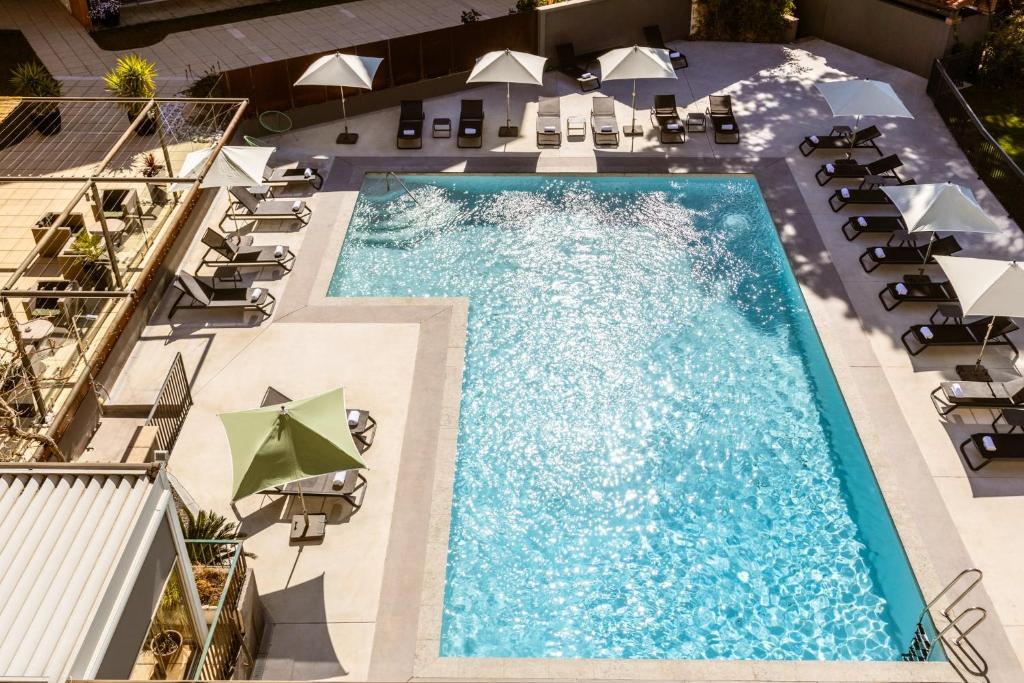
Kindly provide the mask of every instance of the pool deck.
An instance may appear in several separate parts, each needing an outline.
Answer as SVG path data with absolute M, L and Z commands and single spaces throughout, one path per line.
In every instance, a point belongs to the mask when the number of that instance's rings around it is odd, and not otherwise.
M 1024 681 L 1024 588 L 1019 579 L 1024 551 L 1014 545 L 1010 522 L 1024 518 L 1024 470 L 1012 463 L 995 463 L 978 474 L 968 471 L 955 448 L 965 435 L 991 421 L 989 413 L 967 411 L 945 422 L 936 415 L 927 395 L 957 364 L 971 361 L 971 351 L 929 351 L 911 360 L 898 340 L 904 329 L 927 318 L 930 308 L 907 305 L 886 314 L 876 293 L 900 268 L 863 274 L 855 259 L 873 240 L 845 241 L 838 228 L 850 211 L 833 214 L 812 174 L 831 154 L 803 158 L 795 148 L 804 135 L 827 133 L 833 121 L 812 83 L 846 74 L 890 81 L 915 115 L 915 120 L 874 121 L 885 132 L 879 146 L 904 160 L 906 175 L 924 182 L 950 179 L 968 185 L 1005 231 L 988 237 L 957 235 L 966 255 L 1002 257 L 1024 253 L 1024 238 L 962 156 L 924 92 L 924 79 L 816 39 L 795 45 L 685 43 L 690 64 L 677 81 L 639 83 L 639 104 L 649 108 L 652 93 L 674 92 L 682 109 L 703 110 L 708 92 L 732 93 L 744 139 L 741 145 L 716 145 L 699 133 L 679 147 L 661 147 L 643 116 L 646 135 L 629 155 L 627 138 L 617 150 L 595 150 L 588 139 L 541 152 L 532 143 L 537 94 L 561 95 L 563 116 L 587 116 L 590 100 L 563 76 L 550 73 L 542 90 L 513 86 L 513 118 L 521 118 L 522 136 L 507 145 L 493 136 L 504 114 L 503 86 L 476 87 L 462 96 L 485 98 L 487 115 L 483 150 L 457 150 L 454 141 L 425 138 L 422 151 L 395 151 L 396 110 L 354 117 L 349 126 L 363 136 L 356 149 L 333 145 L 337 122 L 279 135 L 276 163 L 322 155 L 331 163 L 323 191 L 307 197 L 315 215 L 303 231 L 257 234 L 259 242 L 289 244 L 299 256 L 288 276 L 266 270 L 259 277 L 279 298 L 272 320 L 256 326 L 255 321 L 183 310 L 168 324 L 169 293 L 111 389 L 115 401 L 129 403 L 150 400 L 175 352 L 180 351 L 193 378 L 195 403 L 168 466 L 199 505 L 240 518 L 261 595 L 274 624 L 264 641 L 257 674 L 266 679 L 617 679 L 747 681 L 960 681 L 948 664 L 813 662 L 515 660 L 449 659 L 437 657 L 465 330 L 465 299 L 333 299 L 324 295 L 365 172 L 752 173 L 757 177 L 925 597 L 931 597 L 960 570 L 975 565 L 986 572 L 982 588 L 968 600 L 990 610 L 990 617 L 971 637 L 991 664 L 990 681 Z M 366 505 L 354 516 L 341 504 L 328 505 L 331 523 L 321 545 L 289 546 L 284 502 L 253 497 L 229 507 L 230 470 L 226 441 L 216 413 L 257 406 L 268 384 L 296 398 L 342 384 L 352 405 L 370 409 L 381 426 L 369 454 Z M 427 100 L 427 118 L 457 116 L 459 95 Z M 1002 378 L 1018 371 L 1003 350 L 991 349 L 985 364 Z M 629 82 L 607 83 L 601 91 L 628 103 Z M 112 449 L 97 446 L 88 459 L 117 458 Z M 211 210 L 212 224 L 227 201 L 222 195 Z M 630 120 L 621 104 L 619 124 Z

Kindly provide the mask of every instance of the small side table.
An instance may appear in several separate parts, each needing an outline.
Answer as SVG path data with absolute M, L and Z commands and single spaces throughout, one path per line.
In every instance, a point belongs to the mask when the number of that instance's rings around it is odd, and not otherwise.
M 574 137 L 586 138 L 587 126 L 587 122 L 585 118 L 577 116 L 571 116 L 567 118 L 567 137 L 571 138 Z
M 38 318 L 29 321 L 19 326 L 19 331 L 23 344 L 27 347 L 38 349 L 41 344 L 48 339 L 55 329 L 55 325 L 47 319 Z
M 588 72 L 584 74 L 576 79 L 580 87 L 582 92 L 587 92 L 596 90 L 600 88 L 600 81 L 597 76 Z
M 432 124 L 432 138 L 450 138 L 452 129 L 450 118 L 434 118 Z
M 693 132 L 706 132 L 706 117 L 704 113 L 700 112 L 691 112 L 687 114 L 686 126 L 688 131 Z

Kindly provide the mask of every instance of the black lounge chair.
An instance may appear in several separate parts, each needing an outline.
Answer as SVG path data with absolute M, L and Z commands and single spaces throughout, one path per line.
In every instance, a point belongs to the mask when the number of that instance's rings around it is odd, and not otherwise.
M 538 103 L 538 111 L 536 123 L 536 143 L 538 147 L 560 147 L 562 138 L 561 126 L 560 97 L 540 97 Z
M 651 112 L 651 119 L 659 129 L 659 141 L 663 144 L 679 144 L 685 142 L 685 123 L 680 119 L 674 94 L 656 95 Z
M 738 144 L 740 140 L 739 126 L 733 113 L 731 95 L 710 95 L 709 100 L 709 106 L 706 111 L 714 130 L 714 141 L 718 144 Z
M 1018 378 L 1008 382 L 951 381 L 943 382 L 931 392 L 930 397 L 939 414 L 945 416 L 960 408 L 998 409 L 1007 408 L 1024 408 L 1024 378 Z
M 269 199 L 259 199 L 246 188 L 242 187 L 233 187 L 228 190 L 234 199 L 220 222 L 221 226 L 226 219 L 273 220 L 298 220 L 304 227 L 309 221 L 313 212 L 303 200 Z
M 959 301 L 957 295 L 951 284 L 947 281 L 942 282 L 917 281 L 909 282 L 888 283 L 878 296 L 885 310 L 892 311 L 902 303 L 951 303 Z
M 686 56 L 680 52 L 667 46 L 663 38 L 659 25 L 643 26 L 643 33 L 648 46 L 668 50 L 670 60 L 674 69 L 677 70 L 688 67 L 688 62 Z
M 201 281 L 187 272 L 179 272 L 171 285 L 180 292 L 177 298 L 171 307 L 168 317 L 172 319 L 178 308 L 193 309 L 256 309 L 266 318 L 271 315 L 276 299 L 269 291 L 261 287 L 244 287 L 219 289 Z M 181 305 L 181 301 L 187 295 L 193 302 L 188 305 Z
M 990 318 L 982 318 L 969 323 L 948 323 L 936 325 L 912 325 L 900 338 L 910 355 L 915 356 L 931 346 L 974 346 L 983 344 L 990 322 Z M 1003 345 L 1012 348 L 1015 360 L 1019 353 L 1016 347 L 1007 335 L 1019 328 L 1010 318 L 996 317 L 986 345 L 991 346 Z M 916 350 L 911 347 L 910 342 L 912 338 L 918 345 Z
M 593 96 L 592 101 L 591 124 L 594 140 L 594 144 L 599 146 L 604 145 L 619 146 L 619 131 L 615 111 L 615 99 L 610 96 Z
M 401 149 L 422 149 L 422 131 L 425 118 L 422 100 L 401 100 L 400 115 L 396 140 L 396 148 Z
M 1024 460 L 1024 419 L 1024 411 L 1003 409 L 992 423 L 992 431 L 972 434 L 969 438 L 961 443 L 959 448 L 965 462 L 972 471 L 977 471 L 983 468 L 995 460 Z M 968 445 L 973 445 L 977 455 L 982 459 L 978 465 L 973 464 L 972 459 L 968 456 L 967 449 Z M 1001 419 L 1011 427 L 1007 432 L 998 432 L 998 424 Z M 1021 427 L 1021 432 L 1014 432 Z
M 837 178 L 842 179 L 859 179 L 868 176 L 890 176 L 900 180 L 896 170 L 903 165 L 898 155 L 891 155 L 864 165 L 852 160 L 838 160 L 833 163 L 823 165 L 815 174 L 815 178 L 820 186 L 824 186 L 832 180 Z
M 288 246 L 239 244 L 237 240 L 232 240 L 213 228 L 207 228 L 201 240 L 208 248 L 201 259 L 201 266 L 209 266 L 216 267 L 226 265 L 246 267 L 281 266 L 286 272 L 290 270 L 295 257 Z M 214 254 L 220 258 L 211 257 Z
M 852 216 L 846 221 L 841 228 L 844 235 L 848 241 L 852 241 L 863 234 L 891 234 L 905 229 L 905 224 L 901 216 Z
M 818 150 L 834 151 L 849 150 L 860 148 L 872 148 L 882 157 L 882 153 L 874 141 L 883 134 L 873 125 L 857 131 L 852 135 L 852 146 L 850 136 L 844 135 L 813 136 L 805 137 L 798 147 L 799 150 L 805 157 Z
M 929 252 L 928 245 L 886 246 L 882 247 L 870 247 L 858 258 L 865 272 L 870 273 L 880 266 L 885 265 L 926 265 L 925 257 L 928 253 L 927 265 L 935 263 L 934 256 L 939 255 L 950 255 L 960 251 L 961 247 L 953 236 L 948 236 L 933 241 Z
M 482 134 L 484 114 L 482 99 L 465 99 L 461 101 L 461 106 L 457 139 L 457 148 L 482 148 Z
M 580 61 L 577 57 L 572 43 L 556 44 L 556 69 L 562 73 L 576 80 L 581 90 L 585 92 L 598 89 L 600 85 L 600 79 L 594 74 L 588 72 L 580 65 Z
M 835 191 L 828 199 L 828 204 L 834 213 L 847 206 L 855 204 L 870 205 L 893 205 L 892 201 L 886 193 L 880 188 L 849 188 L 843 187 Z M 899 183 L 901 185 L 913 185 L 917 183 L 913 178 Z

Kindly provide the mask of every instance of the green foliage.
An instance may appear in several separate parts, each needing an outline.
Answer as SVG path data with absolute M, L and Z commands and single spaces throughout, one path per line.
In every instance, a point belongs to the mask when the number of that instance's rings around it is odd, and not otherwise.
M 234 524 L 230 523 L 224 516 L 212 511 L 201 510 L 194 516 L 185 508 L 182 517 L 183 535 L 188 540 L 236 540 L 244 537 L 236 533 Z M 195 564 L 215 565 L 229 558 L 234 551 L 228 546 L 213 544 L 196 544 L 188 543 L 187 547 L 190 560 Z
M 114 68 L 104 76 L 106 88 L 113 96 L 125 98 L 150 98 L 156 95 L 155 79 L 157 74 L 155 64 L 138 55 L 130 54 L 119 58 Z M 140 105 L 131 109 L 141 109 Z
M 92 263 L 99 262 L 107 256 L 102 236 L 83 229 L 77 232 L 71 246 L 71 251 L 86 261 Z
M 984 84 L 991 87 L 1024 89 L 1024 9 L 1019 9 L 1001 21 L 997 27 L 988 34 L 982 54 L 979 75 Z
M 695 37 L 704 40 L 715 40 L 761 42 L 776 42 L 783 38 L 787 26 L 786 17 L 794 15 L 795 7 L 794 0 L 696 0 L 701 18 Z
M 177 94 L 185 97 L 194 98 L 219 97 L 221 91 L 220 84 L 222 78 L 222 74 L 211 66 L 195 81 Z
M 24 62 L 18 64 L 11 72 L 10 84 L 15 94 L 24 97 L 60 97 L 62 93 L 62 85 L 49 72 L 43 65 L 37 62 Z
M 477 9 L 471 9 L 463 11 L 461 14 L 461 21 L 463 24 L 472 23 L 480 20 L 482 15 Z
M 536 10 L 538 6 L 542 4 L 539 0 L 517 0 L 514 8 L 509 10 L 509 14 L 516 14 L 530 12 Z

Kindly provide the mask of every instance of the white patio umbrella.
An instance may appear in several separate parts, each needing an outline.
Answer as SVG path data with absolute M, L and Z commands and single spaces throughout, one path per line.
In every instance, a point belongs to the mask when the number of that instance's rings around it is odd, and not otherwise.
M 275 147 L 253 147 L 247 146 L 223 146 L 200 184 L 202 188 L 217 187 L 258 186 L 263 183 L 263 175 L 270 157 L 276 149 Z M 214 148 L 210 147 L 189 153 L 184 160 L 178 174 L 179 177 L 194 177 L 213 152 Z M 176 192 L 188 189 L 189 185 L 182 183 L 171 183 L 170 190 Z
M 478 59 L 468 78 L 466 83 L 506 82 L 506 126 L 499 128 L 499 137 L 518 137 L 518 127 L 511 126 L 510 115 L 510 83 L 518 83 L 543 86 L 543 71 L 547 59 L 533 54 L 506 49 L 487 53 Z
M 835 117 L 846 116 L 855 117 L 854 134 L 858 128 L 861 117 L 893 117 L 914 118 L 888 83 L 866 79 L 852 79 L 848 80 L 822 82 L 815 85 L 825 99 Z M 851 152 L 854 138 L 851 134 Z
M 636 79 L 678 79 L 672 64 L 668 50 L 641 46 L 626 47 L 612 50 L 599 57 L 602 81 L 617 80 L 632 80 L 632 120 L 629 129 L 624 129 L 624 135 L 634 137 L 642 134 L 642 127 L 636 125 Z M 631 138 L 631 151 L 634 143 Z
M 956 184 L 947 182 L 915 185 L 890 186 L 882 188 L 902 215 L 908 233 L 932 232 L 925 255 L 924 264 L 931 256 L 932 239 L 936 232 L 970 232 L 991 233 L 998 232 L 1001 228 L 981 208 L 970 189 Z
M 350 54 L 334 53 L 320 58 L 313 62 L 293 85 L 335 86 L 340 88 L 344 123 L 344 132 L 340 134 L 336 140 L 336 144 L 355 144 L 358 139 L 358 134 L 348 132 L 347 113 L 345 103 L 344 88 L 348 87 L 372 90 L 372 84 L 375 73 L 383 60 L 381 58 L 360 56 Z
M 946 256 L 937 256 L 936 260 L 947 276 L 957 295 L 963 315 L 991 316 L 981 350 L 975 365 L 979 366 L 997 316 L 1008 317 L 1024 317 L 1024 268 L 1015 261 Z

